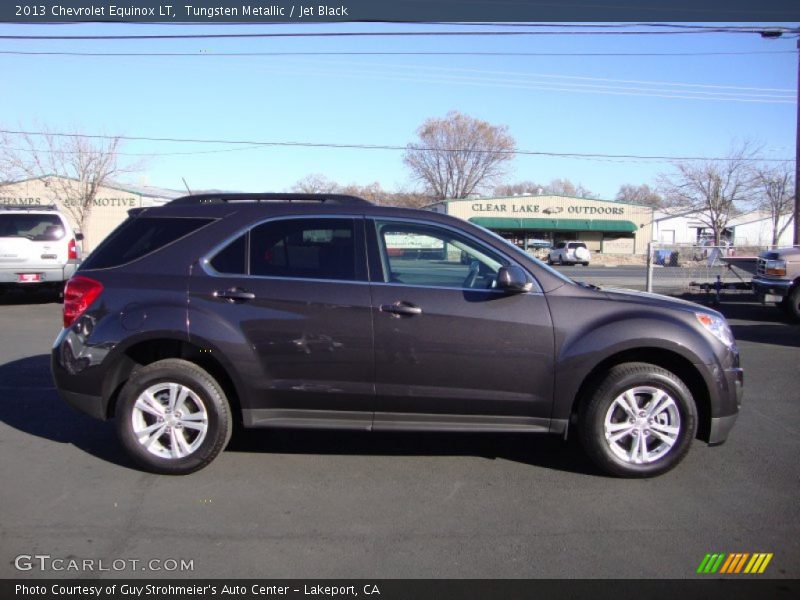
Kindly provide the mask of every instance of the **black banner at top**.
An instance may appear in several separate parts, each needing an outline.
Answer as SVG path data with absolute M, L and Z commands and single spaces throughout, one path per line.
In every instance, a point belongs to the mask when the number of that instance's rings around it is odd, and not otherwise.
M 33 23 L 74 22 L 188 22 L 241 23 L 278 22 L 290 23 L 375 21 L 384 22 L 626 22 L 800 22 L 800 2 L 796 0 L 447 0 L 31 0 L 10 0 L 0 3 L 0 22 Z

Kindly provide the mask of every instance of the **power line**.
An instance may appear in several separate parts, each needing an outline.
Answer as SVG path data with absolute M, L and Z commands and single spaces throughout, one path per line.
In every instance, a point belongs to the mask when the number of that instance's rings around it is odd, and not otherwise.
M 701 157 L 695 156 L 674 156 L 590 153 L 519 150 L 500 151 L 459 148 L 414 147 L 394 145 L 368 144 L 353 144 L 314 142 L 231 140 L 188 138 L 131 136 L 120 135 L 116 136 L 92 134 L 64 133 L 33 131 L 4 130 L 0 128 L 0 133 L 15 135 L 26 135 L 92 139 L 181 143 L 243 145 L 255 147 L 299 147 L 345 149 L 400 151 L 436 151 L 452 153 L 461 152 L 489 153 L 511 155 L 598 159 L 627 159 L 673 161 L 684 160 L 715 161 L 722 162 L 742 160 L 757 162 L 794 162 L 794 159 L 764 158 Z
M 673 82 L 625 79 L 557 74 L 529 73 L 518 71 L 504 71 L 468 68 L 419 65 L 400 65 L 392 65 L 392 68 L 430 70 L 428 71 L 443 71 L 489 75 L 505 75 L 512 76 L 516 82 L 521 78 L 542 78 L 550 80 L 557 79 L 580 81 L 631 84 L 654 86 L 660 86 L 746 91 L 773 92 L 790 92 L 794 98 L 795 88 L 769 88 L 696 83 Z M 369 66 L 384 68 L 384 63 L 345 62 L 340 64 L 351 66 Z M 317 64 L 331 64 L 327 61 L 312 61 Z M 728 94 L 728 92 L 711 92 L 715 94 Z M 686 90 L 692 93 L 704 93 L 698 91 Z M 564 84 L 557 82 L 562 85 L 583 85 L 581 84 Z M 625 89 L 636 89 L 634 88 L 621 88 Z
M 614 95 L 618 96 L 715 101 L 728 101 L 765 104 L 792 104 L 796 102 L 793 96 L 782 94 L 755 94 L 747 92 L 705 91 L 689 89 L 666 89 L 585 83 L 574 83 L 562 81 L 537 81 L 524 74 L 513 74 L 511 79 L 481 75 L 477 76 L 443 73 L 413 73 L 395 72 L 388 74 L 384 67 L 380 70 L 354 69 L 348 66 L 345 70 L 333 70 L 330 64 L 325 64 L 325 68 L 311 65 L 294 66 L 280 65 L 272 65 L 262 68 L 262 72 L 282 74 L 334 77 L 382 79 L 397 83 L 402 82 L 467 85 L 471 86 L 528 90 L 539 92 L 557 92 Z
M 337 51 L 301 52 L 205 52 L 95 52 L 45 51 L 18 51 L 0 50 L 0 55 L 39 56 L 107 57 L 246 57 L 273 56 L 277 57 L 294 56 L 461 56 L 534 57 L 538 56 L 545 57 L 668 57 L 672 56 L 679 57 L 794 54 L 795 50 L 760 51 L 700 52 L 640 53 L 636 52 L 626 53 L 596 53 L 588 52 L 566 53 L 544 52 L 495 52 L 425 51 L 411 52 L 407 51 L 383 52 L 363 51 L 341 52 Z
M 713 33 L 751 34 L 760 34 L 763 29 L 744 30 L 720 27 L 712 29 L 669 31 L 531 31 L 438 31 L 374 32 L 341 32 L 243 33 L 204 33 L 182 34 L 74 35 L 0 35 L 0 39 L 15 40 L 133 40 L 178 39 L 232 39 L 265 38 L 319 38 L 380 37 L 468 37 L 491 36 L 503 37 L 516 36 L 593 35 L 686 35 Z M 796 33 L 797 29 L 786 30 L 786 33 Z
M 725 30 L 729 31 L 746 30 L 752 33 L 768 30 L 786 32 L 796 31 L 796 29 L 785 25 L 784 23 L 756 25 L 703 25 L 680 23 L 640 22 L 596 23 L 574 23 L 570 22 L 540 23 L 527 22 L 515 23 L 491 21 L 475 22 L 441 21 L 368 20 L 350 21 L 352 24 L 381 25 L 440 26 L 519 28 L 533 29 L 537 28 L 584 29 L 594 29 L 605 30 L 639 28 L 656 28 L 687 29 L 711 31 Z M 237 27 L 248 26 L 283 27 L 296 26 L 296 22 L 284 21 L 280 22 L 230 23 L 207 21 L 177 22 L 124 20 L 126 21 L 95 21 L 104 25 L 117 25 L 121 26 L 136 25 L 178 27 L 223 27 L 233 25 Z M 92 22 L 42 22 L 34 25 L 66 27 L 67 26 L 84 25 Z M 335 26 L 339 24 L 335 22 L 316 22 L 307 24 L 320 26 L 331 25 Z
M 267 147 L 263 145 L 254 145 L 231 148 L 225 148 L 210 150 L 195 151 L 163 152 L 114 152 L 119 156 L 146 157 L 156 157 L 185 156 L 211 154 L 245 151 Z M 34 154 L 38 153 L 79 155 L 84 153 L 84 151 L 63 149 L 55 150 L 34 147 L 24 148 L 5 146 L 3 149 Z

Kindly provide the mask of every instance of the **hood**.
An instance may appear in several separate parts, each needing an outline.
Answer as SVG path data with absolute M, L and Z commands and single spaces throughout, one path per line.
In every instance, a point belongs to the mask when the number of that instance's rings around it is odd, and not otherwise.
M 716 316 L 722 317 L 721 313 L 707 307 L 694 302 L 658 294 L 625 289 L 609 288 L 602 288 L 602 291 L 609 299 L 617 301 L 624 301 L 652 306 L 661 306 L 665 308 L 696 312 L 700 311 L 712 314 Z
M 762 252 L 759 257 L 764 259 L 771 260 L 783 259 L 789 262 L 796 262 L 800 261 L 800 247 L 787 247 L 785 248 L 779 248 L 774 250 L 770 250 Z

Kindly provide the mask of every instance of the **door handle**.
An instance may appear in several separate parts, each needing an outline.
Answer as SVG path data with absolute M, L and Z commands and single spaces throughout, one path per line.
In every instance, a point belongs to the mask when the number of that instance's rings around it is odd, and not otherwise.
M 240 288 L 233 288 L 226 290 L 213 292 L 213 297 L 224 299 L 232 303 L 237 302 L 242 302 L 255 299 L 255 294 L 251 292 L 248 292 Z
M 410 303 L 399 301 L 393 304 L 384 304 L 380 306 L 380 311 L 390 313 L 399 316 L 413 316 L 422 314 L 423 310 L 419 307 Z

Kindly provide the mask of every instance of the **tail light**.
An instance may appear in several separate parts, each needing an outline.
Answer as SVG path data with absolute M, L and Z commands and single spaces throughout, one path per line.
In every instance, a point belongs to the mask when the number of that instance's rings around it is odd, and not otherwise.
M 78 317 L 80 317 L 97 298 L 103 290 L 103 285 L 98 281 L 82 276 L 74 276 L 67 282 L 64 292 L 63 317 L 64 328 L 72 325 Z
M 70 239 L 68 246 L 68 260 L 78 260 L 77 246 L 75 238 Z

